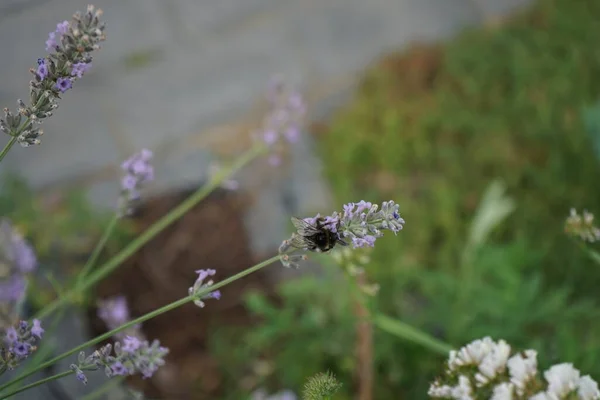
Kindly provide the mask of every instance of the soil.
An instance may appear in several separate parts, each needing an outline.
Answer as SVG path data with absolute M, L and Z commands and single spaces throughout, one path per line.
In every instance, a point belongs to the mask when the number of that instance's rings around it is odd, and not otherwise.
M 219 190 L 212 194 L 179 220 L 170 226 L 128 260 L 114 273 L 98 286 L 96 295 L 99 299 L 119 295 L 126 295 L 132 317 L 139 316 L 186 296 L 197 275 L 194 270 L 211 268 L 216 270 L 215 280 L 224 279 L 254 264 L 256 257 L 251 252 L 243 221 L 243 210 L 249 199 L 238 193 Z M 216 326 L 230 325 L 247 326 L 254 322 L 242 304 L 242 296 L 249 290 L 260 290 L 266 293 L 272 293 L 273 283 L 264 269 L 229 285 L 221 290 L 223 297 L 219 300 L 208 300 L 204 308 L 188 304 L 146 322 L 142 326 L 143 332 L 148 339 L 159 339 L 162 345 L 170 349 L 165 366 L 161 367 L 152 379 L 144 380 L 135 377 L 129 378 L 128 384 L 142 390 L 149 398 L 170 399 L 218 399 L 223 392 L 221 373 L 223 368 L 211 354 L 207 341 L 210 330 Z M 169 194 L 152 198 L 139 208 L 134 218 L 135 228 L 141 232 L 191 194 L 190 190 L 175 194 Z M 105 324 L 96 317 L 96 310 L 92 308 L 89 312 L 92 334 L 100 334 L 106 332 Z

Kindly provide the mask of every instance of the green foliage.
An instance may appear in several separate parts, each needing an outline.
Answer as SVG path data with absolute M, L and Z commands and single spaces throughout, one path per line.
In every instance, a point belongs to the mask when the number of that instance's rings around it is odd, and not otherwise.
M 56 194 L 55 201 L 51 201 L 35 193 L 22 178 L 15 176 L 5 176 L 0 182 L 0 215 L 9 218 L 27 239 L 33 244 L 40 264 L 39 279 L 30 282 L 32 289 L 28 291 L 32 296 L 30 300 L 36 308 L 46 303 L 54 298 L 58 289 L 56 278 L 67 279 L 73 278 L 85 262 L 91 250 L 101 235 L 111 215 L 94 209 L 85 196 L 83 191 L 73 189 Z M 113 250 L 130 237 L 129 228 L 118 229 L 107 245 L 107 252 Z

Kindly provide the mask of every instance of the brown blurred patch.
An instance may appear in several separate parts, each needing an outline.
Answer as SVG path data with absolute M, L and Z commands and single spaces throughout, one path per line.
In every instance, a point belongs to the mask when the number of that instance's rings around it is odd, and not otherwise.
M 221 280 L 245 269 L 254 263 L 242 218 L 242 213 L 247 199 L 240 194 L 218 190 L 165 230 L 124 263 L 116 272 L 98 286 L 97 298 L 121 295 L 126 295 L 133 317 L 139 316 L 186 296 L 189 288 L 195 280 L 197 269 L 217 269 L 215 280 Z M 143 333 L 150 339 L 159 339 L 163 345 L 170 349 L 166 365 L 150 380 L 143 380 L 136 377 L 130 379 L 130 384 L 143 390 L 150 398 L 173 399 L 218 399 L 222 391 L 221 368 L 211 354 L 207 341 L 211 327 L 218 325 L 239 325 L 244 326 L 254 323 L 242 304 L 242 295 L 253 288 L 270 294 L 271 286 L 267 271 L 262 270 L 223 288 L 221 301 L 209 300 L 203 309 L 192 304 L 188 304 L 143 323 Z M 191 194 L 191 191 L 155 197 L 144 204 L 135 217 L 134 222 L 140 232 L 169 211 Z M 105 332 L 105 325 L 96 317 L 94 309 L 89 312 L 92 328 L 95 334 Z M 243 343 L 232 343 L 231 346 L 243 346 Z

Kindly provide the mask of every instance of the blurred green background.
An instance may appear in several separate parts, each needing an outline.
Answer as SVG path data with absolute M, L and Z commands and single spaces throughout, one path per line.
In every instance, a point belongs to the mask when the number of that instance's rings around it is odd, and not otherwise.
M 600 269 L 564 234 L 563 225 L 571 207 L 599 212 L 600 200 L 595 183 L 600 176 L 598 145 L 600 141 L 600 113 L 597 102 L 600 97 L 600 1 L 547 0 L 496 27 L 477 28 L 443 44 L 420 46 L 386 57 L 366 72 L 353 99 L 316 133 L 323 162 L 338 204 L 364 199 L 373 202 L 395 199 L 407 224 L 399 236 L 379 239 L 366 273 L 381 286 L 374 308 L 422 330 L 455 347 L 486 335 L 504 339 L 519 349 L 538 349 L 541 369 L 558 362 L 573 362 L 582 372 L 597 375 L 600 371 L 600 346 L 599 293 Z M 345 281 L 322 282 L 311 278 L 282 287 L 283 305 L 270 304 L 258 295 L 248 298 L 250 307 L 265 318 L 266 324 L 244 333 L 253 350 L 236 359 L 224 343 L 220 348 L 227 360 L 242 366 L 248 358 L 259 354 L 273 361 L 274 386 L 295 388 L 315 371 L 331 370 L 345 384 L 336 399 L 354 398 L 356 361 L 355 353 L 355 322 Z M 425 399 L 429 383 L 442 371 L 445 355 L 376 329 L 374 341 L 375 399 Z M 506 194 L 514 203 L 514 211 L 505 217 L 482 245 L 471 248 L 469 237 L 476 210 L 490 184 L 499 178 L 506 186 Z
M 379 239 L 366 269 L 370 281 L 380 284 L 379 293 L 368 302 L 373 309 L 419 329 L 455 348 L 485 335 L 504 339 L 516 347 L 538 349 L 541 369 L 557 362 L 572 362 L 585 374 L 600 374 L 600 322 L 599 295 L 600 269 L 562 231 L 570 207 L 600 211 L 600 191 L 594 184 L 600 175 L 600 2 L 596 0 L 541 0 L 531 9 L 496 26 L 467 31 L 447 43 L 418 46 L 384 58 L 367 70 L 352 100 L 337 112 L 327 125 L 314 130 L 336 204 L 364 200 L 376 202 L 392 199 L 398 202 L 407 226 L 398 236 Z M 215 327 L 211 342 L 230 391 L 224 398 L 240 399 L 239 378 L 251 368 L 272 391 L 285 387 L 299 392 L 307 377 L 330 369 L 344 385 L 335 398 L 353 399 L 356 388 L 356 322 L 351 281 L 339 277 L 330 259 L 324 259 L 328 272 L 323 277 L 306 277 L 280 286 L 281 301 L 274 303 L 258 292 L 247 297 L 247 307 L 264 321 L 247 329 Z M 374 328 L 374 399 L 425 399 L 429 383 L 441 372 L 446 355 L 434 347 L 412 342 Z M 85 238 L 98 238 L 106 216 L 94 214 L 75 194 L 68 207 L 77 217 L 36 213 L 36 206 L 26 201 L 13 202 L 0 198 L 0 211 L 16 220 L 44 258 L 57 237 L 73 246 L 65 251 L 84 254 L 89 245 Z M 489 235 L 473 236 L 478 207 L 493 211 L 507 208 Z M 506 185 L 505 195 L 488 204 L 481 201 L 495 180 Z M 4 196 L 26 192 L 25 186 L 13 180 Z M 43 231 L 31 229 L 41 217 L 54 221 Z M 228 346 L 231 337 L 243 338 L 244 348 Z

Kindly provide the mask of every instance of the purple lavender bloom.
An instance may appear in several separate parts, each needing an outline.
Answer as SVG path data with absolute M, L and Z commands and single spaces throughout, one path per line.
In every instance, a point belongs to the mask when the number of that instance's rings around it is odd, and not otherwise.
M 16 356 L 20 358 L 24 358 L 28 356 L 30 354 L 32 346 L 28 343 L 19 341 L 17 341 L 12 344 L 11 350 Z
M 300 137 L 302 122 L 304 118 L 305 108 L 302 98 L 299 93 L 288 90 L 281 80 L 275 80 L 271 82 L 267 97 L 271 104 L 271 108 L 265 118 L 259 137 L 268 147 L 275 147 L 276 152 L 269 157 L 269 163 L 273 166 L 279 166 L 281 163 L 281 154 L 282 147 L 277 145 L 282 144 L 286 141 L 289 143 L 297 143 Z
M 380 211 L 378 205 L 374 205 L 370 202 L 360 201 L 358 204 L 351 203 L 344 206 L 344 211 L 340 216 L 340 226 L 339 224 L 340 235 L 344 238 L 350 238 L 354 248 L 364 247 L 369 246 L 373 248 L 376 238 L 383 236 L 382 230 L 389 230 L 396 234 L 402 229 L 405 222 L 400 216 L 398 212 L 399 206 L 392 201 L 387 202 L 383 202 Z
M 119 202 L 120 214 L 123 216 L 128 214 L 131 210 L 131 203 L 140 198 L 139 190 L 142 185 L 154 179 L 154 170 L 150 162 L 154 154 L 149 149 L 144 149 L 133 155 L 122 163 L 121 167 L 125 174 L 121 181 L 121 194 Z
M 141 347 L 142 343 L 137 337 L 131 336 L 126 336 L 123 340 L 122 350 L 127 353 L 133 354 L 135 352 Z
M 265 143 L 269 146 L 270 146 L 276 143 L 278 139 L 278 135 L 276 131 L 274 130 L 266 130 L 263 134 L 263 139 Z
M 129 370 L 121 362 L 117 361 L 117 362 L 110 366 L 112 376 L 124 376 L 129 375 Z
M 46 42 L 46 50 L 50 52 L 55 50 L 57 46 L 56 36 L 56 32 L 50 32 L 48 38 Z
M 138 181 L 134 175 L 127 174 L 122 178 L 121 182 L 121 186 L 123 190 L 132 192 L 133 191 L 134 191 Z
M 346 237 L 351 240 L 353 248 L 368 247 L 373 247 L 377 238 L 383 236 L 383 230 L 388 230 L 396 234 L 403 229 L 404 221 L 398 212 L 399 206 L 392 201 L 383 202 L 380 210 L 378 205 L 369 202 L 361 201 L 357 203 L 344 204 L 342 213 L 335 212 L 331 215 L 323 218 L 322 227 L 337 235 L 337 240 L 344 245 Z M 279 249 L 280 259 L 284 266 L 297 268 L 302 257 L 289 253 L 306 250 L 304 241 L 305 233 L 297 225 L 298 231 L 292 234 L 291 239 L 283 241 Z M 320 216 L 318 213 L 315 218 L 303 218 L 311 225 L 315 225 Z
M 297 125 L 293 124 L 292 123 L 284 133 L 286 138 L 290 143 L 294 143 L 298 142 L 300 135 L 300 129 Z
M 57 79 L 57 81 L 55 87 L 58 90 L 62 93 L 63 93 L 72 88 L 72 80 L 69 78 L 61 77 Z
M 40 80 L 44 80 L 48 75 L 48 68 L 46 60 L 42 58 L 38 58 L 38 66 L 36 71 L 36 75 L 38 76 Z
M 82 78 L 83 75 L 89 71 L 91 67 L 91 63 L 79 62 L 74 64 L 73 64 L 72 68 L 71 73 L 72 76 L 76 76 L 78 78 Z
M 128 322 L 130 319 L 129 311 L 126 298 L 123 296 L 118 296 L 116 297 L 107 299 L 98 302 L 98 310 L 97 314 L 99 318 L 103 320 L 110 331 Z
M 113 330 L 130 321 L 130 314 L 126 298 L 123 296 L 118 296 L 98 301 L 98 309 L 97 314 L 99 318 L 103 320 L 109 330 Z M 122 338 L 128 335 L 139 335 L 140 324 L 135 325 L 115 334 L 115 338 Z
M 28 273 L 33 271 L 37 266 L 37 259 L 35 254 L 32 248 L 22 237 L 15 235 L 13 238 L 13 246 L 15 266 L 23 273 Z
M 205 291 L 208 288 L 213 285 L 213 280 L 204 281 L 209 277 L 215 275 L 216 271 L 212 269 L 208 269 L 206 270 L 197 270 L 198 276 L 193 286 L 189 288 L 188 292 L 190 296 L 196 296 L 196 299 L 194 300 L 194 304 L 202 308 L 206 305 L 202 300 L 213 299 L 220 299 L 221 295 L 220 291 L 216 291 L 207 293 L 202 295 L 200 293 Z
M 119 375 L 125 376 L 140 373 L 144 379 L 150 378 L 159 367 L 165 364 L 164 358 L 168 354 L 169 350 L 163 346 L 156 340 L 150 343 L 146 340 L 142 341 L 134 337 L 128 336 L 123 340 L 123 345 L 119 342 L 115 342 L 113 346 L 109 344 L 96 351 L 91 355 L 86 357 L 84 353 L 80 353 L 78 360 L 78 365 L 72 364 L 70 368 L 74 371 L 79 371 L 96 370 L 100 367 L 104 367 L 105 372 L 108 377 Z M 111 353 L 114 348 L 114 357 Z
M 57 24 L 56 33 L 62 36 L 68 33 L 70 25 L 68 21 L 66 21 L 66 20 L 62 22 Z
M 17 332 L 15 328 L 11 326 L 12 327 L 7 328 L 6 332 L 5 333 L 5 342 L 10 345 L 18 340 L 18 336 Z
M 31 329 L 31 334 L 41 339 L 44 332 L 44 330 L 41 326 L 41 324 L 40 320 L 36 319 L 33 320 L 33 325 Z

